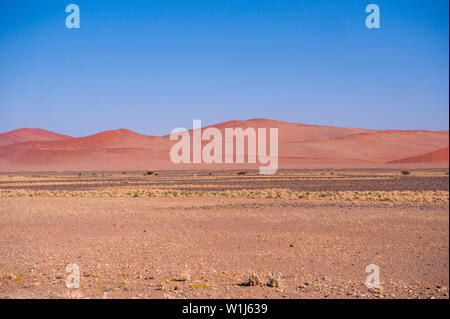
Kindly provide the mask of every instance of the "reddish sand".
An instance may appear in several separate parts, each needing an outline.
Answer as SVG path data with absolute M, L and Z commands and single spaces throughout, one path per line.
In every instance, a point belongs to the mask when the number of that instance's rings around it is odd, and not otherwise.
M 0 134 L 0 147 L 12 144 L 34 141 L 50 141 L 67 139 L 72 137 L 56 133 L 42 129 L 33 129 L 23 128 Z
M 374 130 L 298 124 L 262 119 L 254 119 L 246 121 L 232 121 L 213 125 L 223 131 L 228 127 L 279 128 L 279 168 L 362 168 L 407 166 L 408 167 L 448 167 L 449 131 L 426 131 Z M 0 171 L 87 170 L 195 169 L 239 169 L 257 168 L 261 164 L 192 164 L 174 165 L 170 159 L 170 149 L 175 142 L 170 140 L 168 136 L 159 137 L 143 135 L 124 129 L 108 131 L 85 137 L 73 138 L 42 130 L 40 134 L 24 133 L 36 131 L 27 129 L 24 129 L 0 134 Z M 447 148 L 447 156 L 430 153 Z M 416 157 L 420 159 L 404 161 L 399 159 L 410 159 Z M 17 135 L 20 131 L 22 138 L 12 137 Z
M 5 197 L 0 199 L 0 298 L 293 298 L 327 298 L 331 299 L 356 298 L 439 298 L 448 299 L 449 267 L 449 223 L 448 204 L 436 207 L 429 203 L 424 207 L 387 206 L 383 204 L 359 205 L 353 201 L 328 200 L 327 204 L 301 204 L 309 199 L 228 198 L 203 196 L 199 197 L 102 197 Z M 76 264 L 80 270 L 80 288 L 69 289 L 65 285 L 68 264 Z M 380 289 L 366 287 L 366 266 L 376 264 L 380 271 Z M 250 280 L 256 276 L 260 281 Z
M 446 147 L 441 149 L 421 155 L 402 159 L 389 162 L 392 163 L 431 163 L 429 162 L 436 163 L 447 163 L 448 165 L 449 159 L 449 147 Z

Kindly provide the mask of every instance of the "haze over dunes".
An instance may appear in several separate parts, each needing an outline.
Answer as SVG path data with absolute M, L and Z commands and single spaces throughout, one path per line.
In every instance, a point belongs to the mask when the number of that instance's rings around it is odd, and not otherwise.
M 244 129 L 248 127 L 259 128 L 279 128 L 279 168 L 360 168 L 383 167 L 448 167 L 449 132 L 416 130 L 411 131 L 391 130 L 375 130 L 299 124 L 263 119 L 254 119 L 245 121 L 231 121 L 214 125 L 223 132 L 225 128 L 240 127 Z M 124 129 L 107 131 L 85 137 L 75 138 L 39 129 L 21 129 L 0 134 L 0 171 L 73 170 L 113 170 L 170 169 L 206 169 L 257 168 L 260 164 L 190 164 L 174 165 L 170 159 L 170 150 L 175 141 L 170 141 L 169 136 L 147 136 Z

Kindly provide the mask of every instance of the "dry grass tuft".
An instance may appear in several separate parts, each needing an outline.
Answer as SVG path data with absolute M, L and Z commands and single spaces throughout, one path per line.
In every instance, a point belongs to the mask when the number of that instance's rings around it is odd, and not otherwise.
M 247 280 L 246 280 L 241 284 L 244 286 L 261 286 L 263 285 L 263 281 L 261 277 L 258 274 L 252 273 Z
M 282 281 L 279 275 L 269 274 L 264 276 L 254 273 L 253 273 L 240 285 L 245 286 L 265 286 L 269 287 L 278 288 L 282 286 Z
M 282 285 L 282 281 L 280 277 L 272 274 L 268 275 L 266 285 L 266 286 L 276 288 L 280 288 Z

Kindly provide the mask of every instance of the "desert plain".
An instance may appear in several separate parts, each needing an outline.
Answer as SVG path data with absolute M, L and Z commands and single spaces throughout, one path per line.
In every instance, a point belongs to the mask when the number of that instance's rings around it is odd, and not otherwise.
M 426 298 L 448 298 L 449 270 L 449 185 L 447 169 L 414 169 L 403 171 L 395 169 L 281 170 L 274 175 L 263 176 L 252 170 L 240 171 L 120 171 L 20 172 L 0 174 L 0 298 Z M 66 266 L 76 264 L 80 270 L 80 288 L 66 288 Z M 380 270 L 380 288 L 368 288 L 365 284 L 367 276 L 366 266 L 376 264 Z

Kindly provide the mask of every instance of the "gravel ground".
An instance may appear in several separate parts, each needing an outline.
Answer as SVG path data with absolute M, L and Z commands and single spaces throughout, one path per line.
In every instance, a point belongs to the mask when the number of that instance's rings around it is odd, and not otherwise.
M 400 207 L 344 205 L 337 202 L 333 205 L 312 205 L 298 206 L 282 199 L 202 197 L 198 198 L 146 197 L 131 198 L 49 197 L 0 197 L 0 297 L 5 298 L 448 298 L 449 268 L 449 225 L 448 200 L 446 206 Z M 65 285 L 67 264 L 76 264 L 81 268 L 80 288 L 69 289 Z M 369 264 L 379 265 L 381 285 L 379 289 L 368 289 L 364 284 L 368 274 L 364 271 Z
M 169 188 L 181 191 L 218 191 L 251 189 L 255 190 L 272 189 L 286 189 L 292 191 L 307 191 L 311 192 L 330 191 L 449 191 L 449 178 L 444 171 L 433 170 L 412 172 L 408 175 L 403 175 L 398 171 L 384 171 L 380 170 L 362 171 L 355 170 L 342 172 L 326 171 L 317 171 L 305 172 L 301 171 L 283 172 L 271 176 L 257 175 L 253 172 L 248 172 L 244 175 L 237 175 L 237 172 L 213 172 L 211 176 L 206 172 L 160 172 L 157 176 L 140 173 L 129 174 L 93 173 L 81 173 L 69 175 L 57 175 L 45 173 L 37 173 L 26 175 L 0 175 L 0 190 L 59 191 L 67 191 L 100 190 L 108 188 L 119 187 Z

